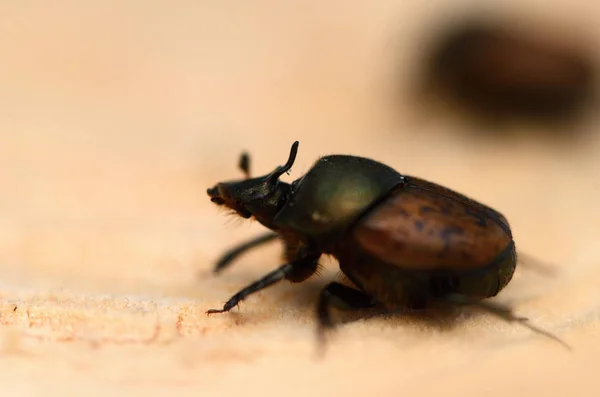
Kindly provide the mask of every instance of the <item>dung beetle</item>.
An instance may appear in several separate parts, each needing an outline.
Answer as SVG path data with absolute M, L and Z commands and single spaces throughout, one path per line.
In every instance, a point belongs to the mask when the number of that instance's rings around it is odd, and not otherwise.
M 541 39 L 525 31 L 519 32 L 497 22 L 474 19 L 458 23 L 447 28 L 430 50 L 424 69 L 426 85 L 433 87 L 439 92 L 486 116 L 503 117 L 514 117 L 539 121 L 567 121 L 575 118 L 594 96 L 595 66 L 589 54 L 577 47 L 574 40 L 560 42 L 546 37 Z
M 264 176 L 250 178 L 249 157 L 245 153 L 240 160 L 240 167 L 246 175 L 245 179 L 219 183 L 206 191 L 212 202 L 232 210 L 243 218 L 254 218 L 271 231 L 228 251 L 217 264 L 215 272 L 222 270 L 243 252 L 279 237 L 283 241 L 285 263 L 232 296 L 221 309 L 208 309 L 207 314 L 227 312 L 248 296 L 284 279 L 296 283 L 304 281 L 317 271 L 319 258 L 324 254 L 333 256 L 352 286 L 332 281 L 320 293 L 317 308 L 319 337 L 321 341 L 326 330 L 333 327 L 329 311 L 332 305 L 346 310 L 375 308 L 392 309 L 424 309 L 431 303 L 442 301 L 458 304 L 477 304 L 484 299 L 497 295 L 511 280 L 517 264 L 517 255 L 509 223 L 501 213 L 447 188 L 419 178 L 401 174 L 384 164 L 367 158 L 345 155 L 328 155 L 320 158 L 305 175 L 291 183 L 280 181 L 280 176 L 289 171 L 294 163 L 299 144 L 296 140 L 292 146 L 287 163 Z M 485 308 L 509 321 L 523 321 L 527 319 L 515 317 L 509 309 L 489 304 Z

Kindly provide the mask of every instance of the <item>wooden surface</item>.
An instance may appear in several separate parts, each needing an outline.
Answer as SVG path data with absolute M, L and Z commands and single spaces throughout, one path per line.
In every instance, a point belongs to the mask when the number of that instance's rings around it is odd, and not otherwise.
M 518 138 L 497 141 L 482 138 L 491 129 L 470 126 L 456 118 L 414 115 L 415 104 L 405 95 L 392 107 L 392 86 L 405 93 L 421 46 L 419 39 L 443 12 L 461 9 L 455 2 L 404 3 L 276 1 L 240 2 L 89 2 L 0 2 L 0 372 L 1 396 L 221 396 L 330 395 L 365 396 L 595 396 L 599 395 L 600 335 L 600 137 L 596 119 L 579 126 L 586 137 L 579 143 L 554 143 L 527 137 L 533 128 L 509 127 Z M 523 266 L 497 301 L 513 303 L 517 312 L 570 344 L 573 350 L 489 315 L 467 312 L 438 320 L 412 316 L 379 317 L 345 324 L 332 338 L 324 361 L 315 361 L 313 308 L 320 288 L 337 275 L 337 264 L 328 260 L 323 274 L 299 285 L 280 284 L 250 298 L 230 314 L 207 318 L 203 311 L 218 307 L 239 289 L 280 264 L 276 243 L 248 255 L 215 279 L 209 270 L 221 251 L 262 231 L 258 224 L 229 217 L 210 203 L 205 190 L 217 182 L 242 176 L 235 166 L 242 149 L 252 152 L 252 173 L 266 173 L 286 160 L 290 143 L 300 140 L 299 154 L 289 180 L 303 174 L 320 154 L 342 153 L 373 157 L 405 173 L 442 183 L 502 211 L 511 223 L 518 249 L 553 265 L 557 273 L 550 277 Z M 590 2 L 553 2 L 554 7 L 510 1 L 524 15 L 559 26 L 573 24 L 595 39 L 600 37 L 597 6 Z

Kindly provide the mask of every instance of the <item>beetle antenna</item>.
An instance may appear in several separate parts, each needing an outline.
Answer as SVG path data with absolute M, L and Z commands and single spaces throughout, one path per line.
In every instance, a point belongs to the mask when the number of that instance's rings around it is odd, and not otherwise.
M 294 164 L 297 153 L 299 142 L 295 141 L 292 145 L 289 157 L 285 165 L 277 168 L 268 178 L 269 181 L 274 181 L 278 179 L 282 175 L 291 169 L 292 165 Z
M 238 166 L 240 169 L 244 174 L 246 178 L 246 179 L 250 179 L 250 157 L 248 153 L 247 152 L 243 152 L 240 157 L 239 163 Z

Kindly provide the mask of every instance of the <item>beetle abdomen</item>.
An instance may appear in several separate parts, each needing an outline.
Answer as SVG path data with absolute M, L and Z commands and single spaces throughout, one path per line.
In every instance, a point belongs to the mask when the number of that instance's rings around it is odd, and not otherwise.
M 459 200 L 455 197 L 409 184 L 395 189 L 388 198 L 370 211 L 353 228 L 353 238 L 365 252 L 387 263 L 408 270 L 426 271 L 431 270 L 448 270 L 457 271 L 481 268 L 490 264 L 505 250 L 512 240 L 507 226 L 484 206 L 471 205 L 468 200 Z
M 478 299 L 484 299 L 497 295 L 511 280 L 515 269 L 516 259 L 514 243 L 509 244 L 491 263 L 479 268 L 455 270 L 450 269 L 436 270 L 408 269 L 393 265 L 386 261 L 371 255 L 361 247 L 350 240 L 345 242 L 336 256 L 340 261 L 340 268 L 350 281 L 389 309 L 405 308 L 422 309 L 426 307 L 429 302 L 443 297 L 449 294 L 458 294 Z

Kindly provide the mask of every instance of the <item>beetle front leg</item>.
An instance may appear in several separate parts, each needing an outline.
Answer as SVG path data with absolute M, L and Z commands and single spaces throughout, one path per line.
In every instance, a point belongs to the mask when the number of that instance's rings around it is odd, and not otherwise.
M 250 295 L 268 287 L 284 279 L 288 279 L 293 282 L 297 280 L 297 274 L 302 274 L 304 279 L 309 277 L 305 275 L 314 273 L 317 267 L 317 261 L 321 254 L 305 254 L 293 261 L 285 264 L 276 269 L 257 281 L 249 285 L 237 293 L 226 302 L 222 309 L 210 309 L 205 313 L 210 314 L 228 312 L 241 301 Z
M 374 308 L 378 303 L 363 292 L 340 283 L 332 282 L 321 291 L 317 307 L 318 323 L 318 336 L 321 347 L 324 343 L 326 330 L 333 328 L 333 325 L 329 310 L 331 305 L 344 310 L 354 310 Z
M 215 274 L 220 272 L 232 263 L 236 259 L 247 251 L 251 249 L 276 239 L 279 235 L 273 232 L 269 232 L 258 236 L 248 241 L 230 249 L 223 254 L 217 262 L 213 270 Z

